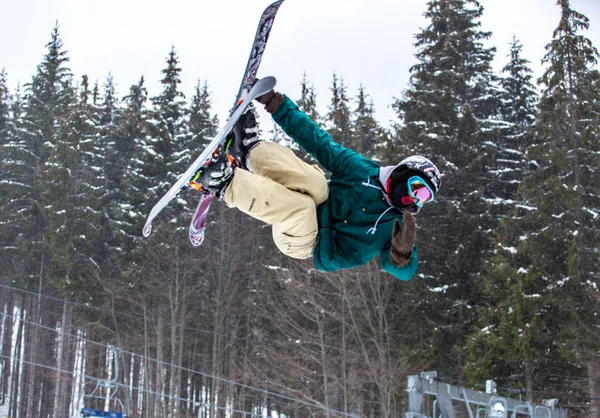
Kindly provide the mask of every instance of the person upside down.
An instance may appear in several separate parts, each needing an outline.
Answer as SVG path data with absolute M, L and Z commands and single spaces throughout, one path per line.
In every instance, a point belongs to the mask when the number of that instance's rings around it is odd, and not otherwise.
M 226 143 L 226 152 L 219 152 L 209 164 L 198 171 L 193 179 L 205 193 L 214 193 L 230 207 L 236 207 L 245 214 L 271 225 L 274 243 L 282 253 L 294 258 L 303 259 L 313 258 L 316 269 L 328 272 L 360 266 L 379 256 L 384 270 L 402 280 L 410 280 L 417 271 L 416 225 L 413 215 L 433 200 L 441 185 L 441 171 L 428 159 L 421 156 L 410 156 L 395 166 L 380 167 L 377 163 L 335 142 L 330 135 L 298 108 L 292 100 L 278 92 L 272 91 L 257 99 L 287 135 L 331 173 L 329 182 L 319 166 L 308 164 L 296 156 L 291 149 L 275 143 L 259 140 L 257 123 L 253 109 L 249 110 L 240 117 Z

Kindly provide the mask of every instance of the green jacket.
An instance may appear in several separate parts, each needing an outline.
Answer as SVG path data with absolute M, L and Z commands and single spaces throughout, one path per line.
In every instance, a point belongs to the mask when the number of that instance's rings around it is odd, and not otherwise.
M 402 222 L 403 217 L 402 212 L 391 206 L 383 188 L 379 164 L 333 141 L 330 135 L 316 124 L 286 96 L 282 105 L 272 117 L 289 136 L 331 173 L 329 184 L 330 194 L 328 200 L 317 208 L 319 231 L 318 241 L 313 253 L 313 258 L 316 268 L 323 271 L 333 271 L 344 268 L 351 268 L 362 265 L 379 255 L 383 269 L 401 280 L 410 280 L 417 271 L 417 247 L 413 248 L 411 261 L 403 267 L 395 267 L 390 260 L 390 249 L 393 226 L 396 219 Z

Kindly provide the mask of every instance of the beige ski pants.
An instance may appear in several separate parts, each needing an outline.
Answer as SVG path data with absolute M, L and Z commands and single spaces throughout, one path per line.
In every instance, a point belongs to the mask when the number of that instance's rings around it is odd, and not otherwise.
M 328 198 L 329 192 L 326 178 L 320 168 L 306 163 L 297 157 L 292 150 L 278 144 L 262 141 L 250 153 L 249 164 L 252 172 L 238 168 L 224 194 L 224 200 L 228 206 L 236 208 L 254 218 L 272 225 L 273 240 L 280 251 L 293 258 L 304 259 L 311 257 L 317 241 L 318 228 L 316 208 Z

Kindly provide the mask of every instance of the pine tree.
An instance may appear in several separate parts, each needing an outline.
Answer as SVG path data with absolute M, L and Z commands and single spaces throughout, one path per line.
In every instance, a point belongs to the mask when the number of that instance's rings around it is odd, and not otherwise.
M 149 115 L 145 129 L 147 134 L 136 143 L 135 154 L 131 165 L 128 169 L 129 173 L 126 182 L 130 192 L 135 188 L 137 197 L 130 196 L 131 214 L 136 220 L 136 235 L 143 225 L 143 221 L 154 202 L 164 194 L 182 171 L 183 164 L 181 151 L 178 147 L 178 142 L 182 137 L 185 127 L 184 110 L 185 106 L 184 95 L 179 90 L 180 78 L 179 74 L 181 70 L 178 66 L 178 60 L 173 46 L 167 59 L 167 67 L 161 71 L 164 76 L 161 82 L 163 88 L 162 93 L 151 99 L 154 107 L 149 111 Z
M 0 73 L 0 139 L 1 137 L 0 145 L 5 143 L 6 134 L 3 133 L 7 128 L 9 122 L 10 116 L 9 112 L 10 108 L 10 97 L 9 90 L 7 84 L 7 74 L 4 68 Z
M 157 163 L 163 165 L 162 169 L 166 180 L 170 182 L 175 181 L 185 164 L 185 160 L 181 160 L 181 151 L 179 144 L 185 129 L 185 95 L 179 91 L 180 75 L 179 61 L 173 46 L 167 59 L 167 67 L 161 71 L 164 76 L 161 82 L 163 89 L 160 95 L 151 99 L 154 106 L 148 128 L 153 142 L 153 146 L 159 156 Z
M 58 23 L 53 30 L 50 41 L 46 46 L 48 51 L 31 82 L 25 85 L 26 90 L 25 99 L 25 120 L 24 127 L 28 132 L 31 149 L 36 159 L 43 163 L 48 157 L 51 149 L 55 141 L 60 118 L 67 113 L 68 107 L 72 101 L 74 92 L 71 83 L 72 76 L 70 70 L 66 65 L 69 60 L 67 52 L 63 50 L 63 43 L 60 37 Z
M 69 106 L 68 111 L 60 123 L 60 133 L 48 159 L 43 168 L 44 187 L 42 194 L 43 200 L 50 209 L 48 213 L 48 236 L 50 244 L 51 263 L 48 275 L 55 285 L 63 290 L 68 297 L 79 298 L 83 296 L 85 301 L 90 301 L 94 294 L 92 290 L 94 281 L 89 281 L 99 269 L 106 258 L 106 249 L 102 241 L 104 216 L 102 200 L 105 191 L 103 151 L 97 140 L 98 126 L 98 116 L 91 104 L 88 80 L 84 75 L 77 99 Z
M 527 148 L 537 143 L 533 130 L 537 115 L 538 94 L 532 82 L 532 71 L 529 67 L 529 61 L 521 56 L 522 46 L 514 37 L 510 48 L 509 61 L 501 72 L 507 75 L 500 80 L 502 105 L 499 114 L 500 124 L 494 134 L 496 140 L 485 143 L 488 150 L 485 164 L 489 173 L 495 178 L 491 179 L 487 188 L 487 197 L 492 203 L 490 211 L 499 218 L 512 216 L 516 206 L 520 204 L 517 200 L 517 191 L 522 179 L 528 175 L 535 167 L 535 163 L 527 157 Z
M 319 115 L 317 107 L 317 98 L 314 85 L 310 84 L 306 73 L 304 71 L 301 82 L 301 96 L 296 102 L 300 110 L 309 116 L 315 123 L 320 124 L 323 118 Z M 298 152 L 301 148 L 274 123 L 273 137 L 274 141 L 289 147 L 293 150 L 296 151 L 298 156 L 311 164 L 317 164 L 316 160 L 311 156 L 303 152 Z
M 116 88 L 112 74 L 109 73 L 103 86 L 103 91 L 102 102 L 100 106 L 102 110 L 100 118 L 100 123 L 103 125 L 109 125 L 114 123 L 116 115 L 115 114 L 117 98 L 116 97 Z M 98 95 L 97 91 L 95 94 Z
M 316 95 L 314 85 L 309 84 L 306 72 L 304 72 L 302 77 L 301 84 L 301 95 L 300 99 L 296 102 L 300 110 L 309 116 L 315 123 L 320 123 L 320 115 L 318 114 L 317 105 Z
M 148 99 L 148 94 L 143 76 L 138 83 L 130 86 L 129 93 L 123 99 L 124 107 L 117 131 L 116 141 L 112 149 L 114 165 L 108 173 L 108 180 L 112 193 L 110 201 L 110 218 L 111 240 L 115 249 L 122 258 L 123 267 L 127 270 L 129 261 L 134 257 L 133 250 L 138 239 L 146 211 L 152 203 L 148 201 L 148 189 L 157 185 L 152 183 L 153 178 L 146 178 L 145 170 L 152 165 L 151 157 L 154 152 L 148 145 L 150 141 L 147 135 L 149 112 L 146 106 Z
M 465 167 L 477 156 L 478 139 L 476 133 L 478 120 L 487 120 L 494 112 L 497 94 L 493 94 L 491 64 L 495 48 L 484 48 L 482 42 L 491 37 L 491 33 L 478 30 L 483 9 L 477 0 L 430 0 L 425 15 L 432 23 L 416 36 L 417 58 L 419 62 L 411 68 L 411 85 L 402 98 L 396 101 L 394 106 L 405 123 L 404 135 L 416 141 L 422 154 L 422 149 L 431 150 L 433 155 L 437 154 L 457 167 Z
M 180 155 L 179 162 L 179 168 L 180 172 L 185 171 L 192 163 L 204 150 L 218 132 L 219 125 L 217 116 L 211 116 L 211 100 L 208 88 L 208 84 L 206 81 L 203 86 L 198 82 L 189 105 L 184 112 L 184 123 L 177 146 Z
M 63 48 L 57 24 L 52 31 L 46 54 L 31 82 L 25 85 L 25 95 L 15 120 L 18 130 L 5 146 L 7 161 L 6 169 L 9 173 L 11 200 L 10 223 L 18 227 L 20 231 L 18 242 L 19 254 L 15 259 L 16 264 L 21 262 L 21 273 L 15 280 L 24 279 L 27 286 L 30 278 L 41 280 L 48 258 L 48 247 L 49 239 L 47 227 L 48 215 L 53 209 L 44 199 L 44 188 L 47 180 L 44 176 L 44 169 L 52 152 L 57 145 L 63 128 L 63 124 L 74 97 L 74 91 L 71 85 L 71 73 L 67 65 L 69 58 Z
M 352 129 L 351 116 L 349 106 L 349 101 L 344 83 L 343 78 L 338 82 L 338 78 L 336 74 L 334 74 L 331 88 L 332 96 L 328 114 L 326 115 L 326 119 L 330 124 L 328 131 L 334 140 L 335 141 L 345 146 L 351 146 L 352 138 Z
M 105 163 L 101 165 L 105 184 L 105 191 L 104 200 L 106 205 L 110 206 L 112 201 L 117 200 L 120 190 L 122 173 L 132 154 L 127 141 L 123 141 L 119 129 L 121 124 L 122 114 L 116 92 L 116 87 L 113 76 L 109 72 L 101 90 L 96 83 L 93 91 L 88 94 L 90 98 L 88 107 L 90 115 L 94 119 L 90 122 L 97 126 L 96 138 L 94 140 L 94 157 L 104 159 Z
M 598 53 L 589 40 L 578 33 L 589 26 L 587 18 L 571 9 L 568 1 L 559 1 L 561 19 L 543 61 L 549 66 L 540 80 L 543 86 L 538 120 L 534 128 L 539 139 L 528 146 L 527 153 L 538 167 L 521 184 L 517 198 L 520 205 L 514 212 L 514 217 L 503 222 L 497 232 L 496 257 L 481 283 L 488 302 L 478 330 L 474 332 L 469 344 L 470 372 L 475 377 L 492 372 L 500 381 L 524 384 L 529 391 L 544 389 L 549 385 L 570 392 L 587 391 L 584 396 L 593 398 L 587 416 L 599 417 L 598 402 L 594 401 L 598 394 L 598 348 L 600 344 L 597 333 L 588 331 L 597 327 L 599 257 L 596 248 L 600 238 L 597 217 L 600 212 L 598 167 L 599 143 L 598 126 L 600 77 L 596 68 Z M 573 384 L 577 377 L 583 379 L 582 370 L 587 371 L 588 388 Z M 556 380 L 560 375 L 572 375 L 574 379 Z M 530 119 L 526 111 L 521 125 Z M 518 121 L 515 111 L 511 121 Z
M 15 138 L 15 117 L 18 117 L 18 112 L 15 113 L 11 112 L 12 106 L 12 98 L 7 83 L 7 74 L 5 70 L 0 71 L 0 239 L 2 242 L 0 254 L 0 268 L 3 276 L 7 278 L 14 274 L 14 262 L 13 257 L 16 250 L 16 240 L 19 234 L 19 229 L 14 223 L 10 221 L 13 215 L 13 204 L 15 181 L 17 178 L 12 171 L 12 157 L 13 153 L 11 148 L 17 145 Z
M 532 131 L 535 125 L 538 113 L 537 107 L 539 100 L 537 90 L 532 81 L 532 71 L 529 67 L 529 61 L 521 56 L 522 44 L 514 37 L 510 49 L 510 61 L 501 71 L 508 76 L 501 79 L 501 85 L 504 90 L 502 97 L 501 118 L 507 125 L 503 130 L 503 140 L 501 144 L 503 153 L 499 159 L 512 165 L 509 179 L 500 174 L 501 178 L 505 181 L 514 181 L 527 176 L 532 169 L 527 163 L 527 158 L 524 153 L 528 147 L 535 144 L 536 139 Z M 504 198 L 513 198 L 516 191 L 513 187 L 512 191 L 504 193 Z
M 478 285 L 484 295 L 483 302 L 479 302 L 477 326 L 469 338 L 465 354 L 468 361 L 465 369 L 470 379 L 476 381 L 493 376 L 501 384 L 509 386 L 523 386 L 528 390 L 528 400 L 533 401 L 531 393 L 543 379 L 541 370 L 550 369 L 555 358 L 549 356 L 548 348 L 552 343 L 543 323 L 549 316 L 556 315 L 547 294 L 539 294 L 538 269 L 523 267 L 530 264 L 518 251 L 522 231 L 519 226 L 528 205 L 527 200 L 517 191 L 523 180 L 537 165 L 528 158 L 527 149 L 536 144 L 533 132 L 537 111 L 538 95 L 531 81 L 532 77 L 527 60 L 521 57 L 521 44 L 513 38 L 510 51 L 510 62 L 502 69 L 507 76 L 500 81 L 503 88 L 501 115 L 504 124 L 498 137 L 496 159 L 489 168 L 495 172 L 497 179 L 492 190 L 496 193 L 497 213 L 505 218 L 500 223 L 494 234 L 494 255 L 484 267 Z
M 516 37 L 513 37 L 510 47 L 510 51 L 509 55 L 510 59 L 506 66 L 505 65 L 501 72 L 508 75 L 501 80 L 501 86 L 504 88 L 502 112 L 503 120 L 510 123 L 514 124 L 513 130 L 518 134 L 524 134 L 518 128 L 528 128 L 534 125 L 537 114 L 538 95 L 536 87 L 532 83 L 533 76 L 532 75 L 533 71 L 529 68 L 530 61 L 522 57 L 522 45 Z M 516 147 L 526 146 L 530 145 L 530 141 L 520 142 L 516 142 Z
M 110 155 L 109 156 L 111 163 L 107 170 L 107 175 L 108 187 L 113 195 L 112 200 L 116 202 L 121 202 L 120 196 L 123 186 L 123 175 L 134 154 L 136 142 L 141 141 L 144 137 L 148 113 L 146 106 L 148 95 L 143 75 L 137 84 L 130 86 L 129 92 L 122 100 L 124 104 L 124 108 L 120 110 L 121 115 L 116 123 L 114 135 L 114 141 L 109 148 Z
M 569 370 L 556 337 L 560 311 L 553 303 L 554 296 L 548 291 L 542 272 L 544 268 L 540 262 L 531 258 L 528 253 L 530 243 L 524 242 L 524 224 L 522 216 L 503 220 L 496 232 L 495 255 L 483 270 L 478 285 L 483 297 L 476 308 L 477 314 L 477 323 L 469 337 L 464 351 L 466 360 L 465 372 L 471 381 L 478 382 L 493 377 L 501 386 L 525 388 L 527 399 L 532 402 L 534 391 L 557 385 L 552 379 L 560 373 L 574 373 L 574 369 Z
M 109 258 L 109 254 L 112 243 L 108 240 L 109 232 L 108 215 L 112 190 L 109 183 L 109 170 L 117 161 L 111 158 L 111 150 L 113 142 L 111 137 L 115 136 L 115 125 L 118 118 L 118 113 L 116 103 L 111 111 L 112 116 L 111 121 L 106 124 L 102 124 L 103 115 L 107 114 L 106 108 L 107 100 L 103 100 L 106 105 L 100 108 L 93 103 L 93 92 L 90 88 L 88 77 L 84 75 L 80 86 L 78 106 L 75 111 L 79 116 L 73 120 L 80 141 L 79 154 L 79 163 L 82 171 L 78 175 L 81 191 L 79 198 L 81 203 L 80 210 L 84 225 L 85 234 L 88 247 L 84 252 L 90 256 L 92 263 L 89 270 L 104 268 L 104 265 Z M 107 86 L 105 92 L 105 97 L 112 91 L 111 87 Z M 108 76 L 111 81 L 113 76 Z
M 142 135 L 134 140 L 134 152 L 131 161 L 124 174 L 126 204 L 121 207 L 121 228 L 124 233 L 123 249 L 136 247 L 140 251 L 142 247 L 135 245 L 140 239 L 140 233 L 146 218 L 152 207 L 171 186 L 188 166 L 190 161 L 189 141 L 192 136 L 188 128 L 187 112 L 183 93 L 179 92 L 180 76 L 181 70 L 178 65 L 178 59 L 173 47 L 167 59 L 167 67 L 160 72 L 164 75 L 161 81 L 163 89 L 159 95 L 151 99 L 153 104 L 149 112 Z M 164 210 L 161 216 L 162 220 L 168 219 L 176 224 L 179 218 L 193 211 L 192 197 L 187 198 L 183 196 L 173 201 L 169 207 Z M 155 238 L 156 243 L 161 238 Z
M 10 142 L 10 138 L 14 133 L 14 128 L 11 115 L 12 99 L 7 83 L 7 75 L 4 69 L 0 73 L 0 145 L 1 149 Z M 8 172 L 6 171 L 6 167 L 3 163 L 0 169 L 0 176 L 3 180 L 7 179 Z M 0 193 L 1 204 L 4 206 L 4 199 Z
M 352 146 L 353 149 L 361 154 L 370 158 L 374 158 L 376 149 L 378 144 L 387 142 L 382 137 L 384 134 L 383 130 L 379 125 L 375 118 L 375 111 L 373 102 L 369 100 L 369 95 L 365 92 L 365 88 L 361 85 L 356 100 L 357 106 L 353 113 L 353 124 L 352 131 L 354 135 Z
M 460 347 L 474 317 L 474 311 L 470 307 L 478 298 L 474 283 L 484 259 L 490 256 L 490 232 L 495 226 L 498 217 L 490 209 L 493 194 L 488 188 L 495 178 L 487 169 L 488 162 L 494 160 L 495 148 L 488 145 L 495 143 L 503 123 L 499 116 L 500 93 L 497 80 L 491 69 L 495 48 L 486 48 L 483 43 L 492 34 L 479 30 L 483 8 L 477 0 L 430 0 L 425 15 L 431 23 L 416 36 L 417 62 L 411 69 L 410 87 L 393 105 L 403 125 L 397 134 L 395 147 L 407 150 L 409 154 L 419 154 L 429 157 L 442 170 L 443 178 L 441 189 L 431 206 L 423 209 L 424 221 L 421 225 L 417 244 L 419 249 L 421 283 L 425 283 L 430 292 L 423 287 L 418 309 L 424 316 L 423 322 L 432 324 L 432 329 L 425 333 L 430 336 L 422 341 L 423 348 L 439 354 L 432 359 L 432 367 L 448 375 L 459 375 L 460 354 L 455 347 Z M 447 360 L 449 356 L 455 358 L 454 363 Z
M 544 87 L 540 103 L 540 113 L 537 131 L 546 143 L 532 148 L 531 153 L 541 166 L 526 182 L 524 193 L 535 210 L 531 211 L 528 232 L 533 259 L 543 265 L 542 275 L 548 279 L 547 287 L 554 285 L 553 292 L 565 313 L 560 318 L 567 321 L 563 330 L 576 356 L 571 360 L 587 369 L 590 397 L 597 398 L 600 393 L 600 359 L 598 355 L 600 340 L 597 333 L 589 331 L 598 326 L 598 290 L 600 274 L 600 256 L 598 250 L 600 239 L 600 225 L 597 218 L 600 213 L 600 176 L 598 172 L 600 165 L 600 128 L 598 116 L 600 112 L 600 74 L 596 68 L 598 61 L 598 50 L 580 32 L 589 28 L 589 19 L 572 9 L 568 0 L 560 0 L 556 3 L 561 7 L 561 19 L 546 50 L 543 61 L 547 68 L 540 81 Z M 593 401 L 590 416 L 600 417 L 600 402 Z
M 195 150 L 200 153 L 209 142 L 218 132 L 218 126 L 219 124 L 217 115 L 211 117 L 211 107 L 212 105 L 207 81 L 201 86 L 199 80 L 195 88 L 195 92 L 192 98 L 188 112 L 189 113 L 187 125 L 187 129 L 191 135 L 191 144 L 195 149 L 189 149 L 190 153 Z

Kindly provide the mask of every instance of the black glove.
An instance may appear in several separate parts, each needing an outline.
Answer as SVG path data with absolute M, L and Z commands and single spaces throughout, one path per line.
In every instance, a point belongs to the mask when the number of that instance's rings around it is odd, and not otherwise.
M 408 212 L 404 212 L 403 217 L 403 223 L 401 227 L 398 220 L 395 221 L 391 240 L 391 246 L 390 259 L 393 264 L 398 267 L 401 267 L 407 264 L 410 260 L 413 247 L 416 240 L 416 226 L 414 218 L 412 214 Z
M 268 113 L 273 114 L 277 112 L 281 106 L 283 102 L 283 95 L 273 90 L 261 96 L 256 99 L 261 104 L 265 105 L 265 108 Z

